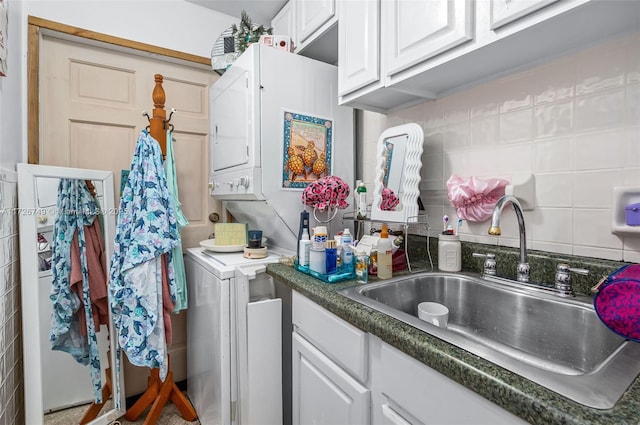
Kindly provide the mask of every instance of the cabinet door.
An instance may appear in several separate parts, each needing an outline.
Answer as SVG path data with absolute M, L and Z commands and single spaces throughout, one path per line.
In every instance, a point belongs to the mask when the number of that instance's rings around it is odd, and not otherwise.
M 512 22 L 530 13 L 540 9 L 548 5 L 557 1 L 558 0 L 491 0 L 491 10 L 490 27 L 492 30 Z
M 382 48 L 386 53 L 387 62 L 386 67 L 386 75 L 392 75 L 472 39 L 473 23 L 472 0 L 386 0 L 382 3 L 385 8 L 382 39 L 386 45 Z
M 299 45 L 303 43 L 327 22 L 335 16 L 335 0 L 296 0 L 294 9 L 296 17 L 296 33 Z
M 271 21 L 271 26 L 273 29 L 273 35 L 288 35 L 296 46 L 295 28 L 294 15 L 293 10 L 292 1 L 288 1 L 278 13 Z
M 380 342 L 380 349 L 372 348 L 371 352 L 380 352 L 379 357 L 372 365 L 372 387 L 374 391 L 374 423 L 399 425 L 416 424 L 433 424 L 444 425 L 449 424 L 524 425 L 526 422 L 467 388 L 450 379 L 379 339 L 370 339 L 374 345 Z
M 369 424 L 370 400 L 370 392 L 346 373 L 305 339 L 294 331 L 292 344 L 293 348 L 293 424 L 302 424 L 332 425 L 339 424 Z
M 380 40 L 379 36 L 380 24 L 380 0 L 338 0 L 338 13 L 340 24 L 338 28 L 339 34 L 338 50 L 339 64 L 339 74 L 338 87 L 339 95 L 343 95 L 380 80 Z

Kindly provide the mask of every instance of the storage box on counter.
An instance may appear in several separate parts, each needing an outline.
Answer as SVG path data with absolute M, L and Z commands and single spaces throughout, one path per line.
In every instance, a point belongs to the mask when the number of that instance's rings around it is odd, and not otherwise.
M 302 266 L 298 264 L 297 259 L 294 263 L 294 268 L 301 272 L 309 275 L 326 283 L 335 283 L 340 282 L 346 280 L 355 279 L 355 268 L 353 263 L 347 266 L 343 265 L 337 268 L 336 272 L 329 274 L 319 273 L 313 270 L 307 266 Z

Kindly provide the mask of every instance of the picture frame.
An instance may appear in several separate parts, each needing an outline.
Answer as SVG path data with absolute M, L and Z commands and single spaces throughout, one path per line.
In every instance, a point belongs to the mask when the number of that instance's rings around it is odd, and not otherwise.
M 284 128 L 283 137 L 282 187 L 286 189 L 304 189 L 310 184 L 332 173 L 332 148 L 333 120 L 284 110 L 283 115 Z

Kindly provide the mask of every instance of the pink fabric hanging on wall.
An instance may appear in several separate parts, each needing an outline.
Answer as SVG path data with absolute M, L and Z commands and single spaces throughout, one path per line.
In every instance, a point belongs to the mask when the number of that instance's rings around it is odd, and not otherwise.
M 487 220 L 491 217 L 494 207 L 497 202 L 505 193 L 505 187 L 509 184 L 509 180 L 492 178 L 487 180 L 483 180 L 473 176 L 466 180 L 461 177 L 454 174 L 447 180 L 448 197 L 452 204 L 456 209 L 458 217 L 469 221 L 478 222 L 482 222 Z

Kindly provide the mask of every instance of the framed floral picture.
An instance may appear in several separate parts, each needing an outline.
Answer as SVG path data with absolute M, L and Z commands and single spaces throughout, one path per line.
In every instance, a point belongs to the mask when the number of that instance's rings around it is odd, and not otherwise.
M 7 35 L 8 13 L 7 0 L 0 0 L 0 76 L 6 76 L 7 72 Z
M 282 188 L 305 189 L 309 184 L 332 173 L 332 142 L 333 122 L 329 119 L 320 118 L 284 110 L 284 136 L 283 173 Z

